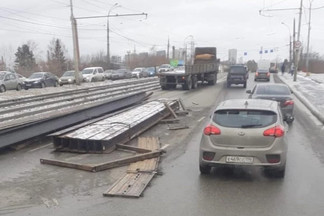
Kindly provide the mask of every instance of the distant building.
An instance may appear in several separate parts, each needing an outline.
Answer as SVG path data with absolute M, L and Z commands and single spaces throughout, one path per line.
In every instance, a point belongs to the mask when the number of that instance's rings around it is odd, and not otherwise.
M 230 64 L 236 64 L 237 62 L 237 49 L 229 49 L 228 60 Z
M 164 50 L 160 50 L 162 51 L 157 51 L 156 54 L 156 56 L 159 56 L 166 57 L 166 51 Z
M 122 62 L 122 57 L 120 56 L 111 56 L 111 63 L 117 64 L 121 64 Z

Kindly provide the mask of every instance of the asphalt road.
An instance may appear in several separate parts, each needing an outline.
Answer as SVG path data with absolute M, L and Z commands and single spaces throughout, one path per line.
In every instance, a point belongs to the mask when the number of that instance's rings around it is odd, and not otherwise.
M 97 173 L 88 173 L 83 171 L 40 165 L 39 158 L 44 157 L 59 158 L 68 156 L 53 154 L 51 145 L 49 140 L 42 140 L 22 149 L 15 151 L 8 151 L 0 153 L 0 215 L 92 215 L 123 215 L 220 215 L 224 216 L 231 215 L 276 215 L 295 216 L 302 215 L 313 216 L 324 215 L 324 189 L 323 185 L 324 177 L 324 148 L 323 144 L 324 136 L 324 126 L 318 122 L 300 102 L 296 101 L 295 110 L 296 119 L 287 134 L 289 143 L 288 157 L 286 175 L 283 180 L 264 177 L 262 170 L 257 168 L 214 169 L 209 176 L 201 176 L 198 167 L 198 151 L 201 133 L 213 108 L 219 102 L 225 99 L 236 98 L 248 98 L 243 87 L 237 86 L 227 89 L 222 81 L 215 86 L 201 88 L 190 91 L 177 90 L 171 91 L 156 91 L 153 97 L 176 98 L 181 97 L 191 113 L 181 121 L 188 125 L 189 129 L 173 131 L 168 130 L 166 125 L 160 124 L 145 133 L 144 136 L 159 136 L 162 144 L 169 144 L 166 155 L 161 159 L 160 168 L 164 174 L 153 179 L 150 186 L 144 191 L 144 196 L 138 199 L 116 198 L 103 197 L 102 193 L 125 171 L 125 167 Z M 70 154 L 70 160 L 94 160 L 84 155 L 76 155 Z M 252 89 L 254 82 L 251 74 L 247 88 Z M 104 159 L 108 155 L 100 155 L 95 158 Z

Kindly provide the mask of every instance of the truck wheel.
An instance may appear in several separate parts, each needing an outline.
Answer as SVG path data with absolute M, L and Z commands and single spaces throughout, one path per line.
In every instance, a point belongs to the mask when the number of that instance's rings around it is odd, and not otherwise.
M 192 86 L 192 79 L 190 78 L 188 78 L 183 86 L 183 89 L 186 90 L 191 90 Z
M 167 90 L 168 89 L 167 86 L 161 86 L 162 91 L 163 90 Z
M 192 89 L 196 89 L 198 86 L 198 81 L 196 76 L 192 78 Z
M 176 84 L 167 84 L 167 88 L 170 89 L 175 89 L 176 88 Z
M 208 85 L 215 85 L 217 80 L 217 75 L 215 75 L 212 80 L 210 80 L 208 81 Z

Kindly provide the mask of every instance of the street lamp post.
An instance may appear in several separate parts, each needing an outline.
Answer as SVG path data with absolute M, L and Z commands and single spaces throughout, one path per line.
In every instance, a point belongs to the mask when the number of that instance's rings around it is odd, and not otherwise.
M 291 32 L 289 27 L 286 23 L 282 22 L 280 23 L 282 24 L 287 27 L 287 28 L 289 32 L 289 62 L 290 64 L 292 60 L 291 56 L 292 50 L 292 39 Z
M 313 0 L 310 1 L 309 16 L 308 31 L 307 47 L 306 62 L 306 71 L 308 76 L 309 74 L 309 48 L 310 38 L 311 22 L 311 18 L 312 4 Z
M 107 19 L 107 63 L 109 68 L 110 64 L 110 44 L 109 39 L 110 41 L 109 31 L 110 33 L 109 24 L 109 17 L 112 10 L 118 7 L 119 7 L 121 6 L 117 4 L 119 3 L 115 3 L 110 9 L 108 12 Z

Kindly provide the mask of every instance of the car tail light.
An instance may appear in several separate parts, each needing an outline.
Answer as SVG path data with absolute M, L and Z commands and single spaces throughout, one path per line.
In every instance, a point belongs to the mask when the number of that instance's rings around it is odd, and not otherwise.
M 266 155 L 266 158 L 269 163 L 279 163 L 280 161 L 280 155 L 276 154 L 274 155 Z
M 213 152 L 203 152 L 203 159 L 206 160 L 210 161 L 213 160 L 213 159 L 215 155 L 215 153 Z
M 185 77 L 182 77 L 182 80 L 185 80 Z
M 270 76 L 270 72 L 267 72 L 267 76 L 269 77 Z
M 204 134 L 208 136 L 211 135 L 217 135 L 221 134 L 221 133 L 220 129 L 213 125 L 209 125 L 207 126 L 206 126 L 204 130 Z
M 292 100 L 287 100 L 284 102 L 284 106 L 293 105 L 294 105 L 294 101 Z
M 259 74 L 257 71 L 255 75 L 258 76 Z
M 264 136 L 270 136 L 279 137 L 283 136 L 285 132 L 283 127 L 281 126 L 275 126 L 275 127 L 265 130 L 263 133 Z

